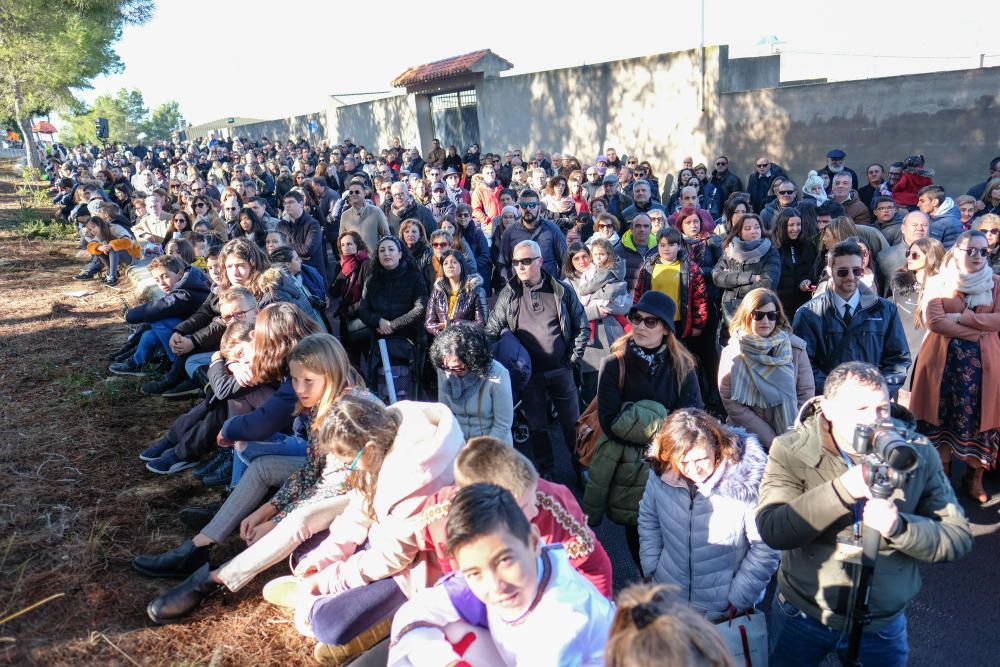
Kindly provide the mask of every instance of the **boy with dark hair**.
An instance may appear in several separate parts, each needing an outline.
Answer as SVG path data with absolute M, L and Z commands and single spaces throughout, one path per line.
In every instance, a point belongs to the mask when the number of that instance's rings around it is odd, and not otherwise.
M 452 502 L 447 521 L 447 546 L 458 571 L 442 579 L 437 585 L 414 596 L 395 614 L 388 665 L 447 665 L 461 662 L 466 651 L 488 637 L 480 631 L 471 643 L 467 639 L 453 643 L 449 638 L 458 626 L 486 630 L 504 664 L 530 664 L 541 667 L 603 665 L 603 653 L 613 614 L 613 605 L 570 565 L 564 550 L 558 546 L 542 546 L 537 528 L 530 524 L 510 491 L 491 484 L 477 483 L 460 489 Z
M 154 374 L 143 368 L 154 356 L 158 348 L 162 347 L 171 361 L 175 357 L 167 342 L 175 326 L 196 311 L 210 294 L 210 282 L 208 276 L 198 268 L 186 264 L 178 255 L 163 255 L 155 258 L 148 265 L 149 273 L 165 295 L 161 298 L 152 300 L 129 309 L 125 317 L 127 323 L 144 325 L 142 334 L 131 338 L 135 345 L 128 344 L 114 356 L 109 371 L 116 375 L 143 377 Z

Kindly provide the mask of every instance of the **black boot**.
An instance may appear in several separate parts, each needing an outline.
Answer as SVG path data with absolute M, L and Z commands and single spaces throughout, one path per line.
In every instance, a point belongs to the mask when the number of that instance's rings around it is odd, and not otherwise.
M 206 563 L 183 582 L 154 599 L 147 607 L 147 614 L 154 623 L 164 624 L 178 621 L 189 614 L 203 602 L 205 598 L 220 589 L 221 585 L 212 580 L 210 576 L 210 565 Z
M 148 577 L 185 577 L 192 574 L 202 566 L 208 564 L 211 546 L 196 547 L 191 540 L 187 540 L 183 544 L 176 548 L 158 555 L 141 555 L 132 560 L 132 568 Z
M 178 514 L 179 520 L 188 528 L 199 531 L 208 524 L 222 506 L 222 502 L 205 505 L 197 505 L 188 507 L 181 510 Z

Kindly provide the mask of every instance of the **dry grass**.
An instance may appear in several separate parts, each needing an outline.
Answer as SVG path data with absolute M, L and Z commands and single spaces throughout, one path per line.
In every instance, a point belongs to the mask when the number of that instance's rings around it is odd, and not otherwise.
M 8 163 L 0 167 L 0 490 L 0 664 L 39 665 L 244 665 L 297 664 L 308 661 L 312 644 L 296 633 L 289 618 L 260 598 L 261 583 L 282 572 L 282 565 L 237 595 L 216 596 L 187 623 L 157 628 L 146 617 L 145 604 L 175 581 L 147 579 L 133 572 L 128 564 L 134 555 L 171 547 L 190 535 L 174 516 L 179 507 L 214 498 L 187 475 L 165 478 L 148 474 L 135 455 L 189 405 L 140 396 L 137 382 L 118 378 L 107 382 L 105 354 L 121 345 L 126 334 L 122 316 L 126 293 L 71 279 L 81 266 L 73 242 L 26 237 L 11 228 L 11 211 L 17 209 Z M 79 299 L 65 294 L 80 288 L 97 292 Z M 231 542 L 222 549 L 221 558 L 236 551 L 240 545 Z

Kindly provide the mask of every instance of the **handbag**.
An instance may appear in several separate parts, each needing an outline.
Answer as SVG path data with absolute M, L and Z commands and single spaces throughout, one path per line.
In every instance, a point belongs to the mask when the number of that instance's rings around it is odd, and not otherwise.
M 597 411 L 597 404 L 598 398 L 595 396 L 578 419 L 576 426 L 576 438 L 575 453 L 581 465 L 588 468 L 596 448 L 597 443 L 603 434 L 599 421 Z M 625 371 L 623 353 L 616 351 L 615 356 L 618 361 L 619 371 L 618 386 L 619 392 L 623 389 Z
M 761 612 L 751 608 L 743 615 L 737 616 L 731 620 L 725 619 L 717 622 L 715 626 L 734 659 L 735 664 L 747 667 L 767 667 L 768 661 L 768 636 L 765 615 Z

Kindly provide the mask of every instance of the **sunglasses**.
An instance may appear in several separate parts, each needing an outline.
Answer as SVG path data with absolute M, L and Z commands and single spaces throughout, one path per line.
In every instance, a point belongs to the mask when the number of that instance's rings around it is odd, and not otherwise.
M 837 277 L 841 278 L 845 278 L 849 276 L 853 273 L 854 277 L 862 277 L 864 274 L 864 269 L 860 267 L 853 267 L 851 268 L 844 267 L 838 268 L 835 272 Z
M 795 191 L 793 190 L 779 190 L 778 193 L 780 195 L 794 195 Z
M 537 259 L 540 257 L 531 257 L 533 258 L 512 259 L 512 265 L 516 267 L 519 266 L 524 267 L 528 267 Z
M 354 190 L 350 190 L 349 193 L 351 195 L 362 195 L 363 193 L 362 191 Z
M 538 207 L 538 202 L 522 202 L 518 204 L 521 209 L 534 209 Z
M 356 455 L 350 464 L 346 468 L 347 471 L 354 471 L 359 461 L 365 450 L 362 448 Z
M 971 257 L 976 257 L 977 255 L 984 258 L 988 256 L 989 252 L 989 248 L 974 248 L 971 247 L 967 248 L 956 248 L 966 253 Z
M 1000 235 L 1000 228 L 993 228 L 995 229 L 982 230 L 985 234 L 992 235 Z
M 637 326 L 641 323 L 647 328 L 651 329 L 657 326 L 661 322 L 660 318 L 653 316 L 640 316 L 637 312 L 629 313 L 628 319 L 631 324 Z
M 752 312 L 752 316 L 755 321 L 759 322 L 765 319 L 765 318 L 772 322 L 775 322 L 777 318 L 777 311 L 770 311 L 766 312 L 757 310 Z
M 446 248 L 450 245 L 446 242 L 434 242 L 430 245 L 434 248 L 441 249 Z
M 613 229 L 615 225 L 608 223 L 600 223 L 599 225 L 598 223 L 598 228 L 605 229 Z
M 195 208 L 207 208 L 207 204 L 199 202 L 194 205 Z
M 923 256 L 919 252 L 913 251 L 909 253 L 908 252 L 907 257 L 909 259 L 916 260 Z
M 728 163 L 724 161 L 718 161 L 714 164 L 716 164 L 716 166 L 726 166 Z
M 769 163 L 765 163 L 763 164 L 756 164 L 756 167 L 759 168 L 767 168 L 769 165 Z

